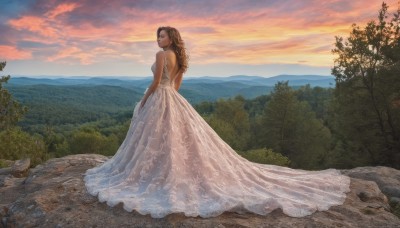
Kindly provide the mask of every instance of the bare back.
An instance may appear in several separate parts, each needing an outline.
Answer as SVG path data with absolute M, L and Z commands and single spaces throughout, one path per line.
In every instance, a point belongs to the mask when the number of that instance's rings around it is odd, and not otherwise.
M 174 81 L 176 77 L 178 72 L 179 72 L 179 66 L 177 61 L 176 54 L 172 51 L 168 50 L 166 51 L 165 52 L 166 58 L 167 64 L 166 62 L 168 72 L 170 77 L 170 80 L 173 81 Z

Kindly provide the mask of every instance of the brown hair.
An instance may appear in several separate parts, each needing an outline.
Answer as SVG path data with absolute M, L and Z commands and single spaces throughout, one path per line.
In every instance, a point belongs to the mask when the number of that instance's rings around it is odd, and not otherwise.
M 189 57 L 186 52 L 186 50 L 183 39 L 181 37 L 179 31 L 175 28 L 168 26 L 162 26 L 157 29 L 157 39 L 162 29 L 163 30 L 168 34 L 168 36 L 172 42 L 171 47 L 173 49 L 176 54 L 179 68 L 182 72 L 182 73 L 186 72 L 186 71 L 188 67 L 188 61 Z

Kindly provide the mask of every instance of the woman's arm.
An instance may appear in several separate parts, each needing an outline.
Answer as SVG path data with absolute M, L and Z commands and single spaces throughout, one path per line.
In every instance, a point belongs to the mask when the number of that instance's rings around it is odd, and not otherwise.
M 156 89 L 159 85 L 160 84 L 163 71 L 164 67 L 163 67 L 165 63 L 164 62 L 164 57 L 165 53 L 162 52 L 164 51 L 158 51 L 156 55 L 156 69 L 154 74 L 154 78 L 152 83 L 149 87 L 147 91 L 142 100 L 140 108 L 141 107 L 143 107 L 146 102 L 148 98 Z
M 183 74 L 180 70 L 176 76 L 175 75 L 174 84 L 175 90 L 178 91 L 180 87 L 182 82 Z

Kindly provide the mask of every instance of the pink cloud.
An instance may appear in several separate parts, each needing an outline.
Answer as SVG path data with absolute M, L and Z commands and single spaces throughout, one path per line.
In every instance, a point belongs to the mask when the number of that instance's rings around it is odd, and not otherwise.
M 53 27 L 48 23 L 46 19 L 34 16 L 25 16 L 18 19 L 13 19 L 8 22 L 11 26 L 18 30 L 27 30 L 38 34 L 42 36 L 50 38 L 54 38 L 58 37 L 57 33 L 57 29 Z
M 74 3 L 64 3 L 59 5 L 52 10 L 50 11 L 46 14 L 48 18 L 52 18 L 52 19 L 58 16 L 58 15 L 73 11 L 75 9 L 78 7 L 78 4 Z
M 164 1 L 157 4 L 152 1 L 130 1 L 102 2 L 90 0 L 84 0 L 77 3 L 55 1 L 39 1 L 32 11 L 8 20 L 7 24 L 20 32 L 14 43 L 14 50 L 22 50 L 17 43 L 23 41 L 39 42 L 43 44 L 40 49 L 35 50 L 48 61 L 59 61 L 66 62 L 77 61 L 81 64 L 85 65 L 112 60 L 130 60 L 142 63 L 153 61 L 153 55 L 156 50 L 156 29 L 162 25 L 171 25 L 179 29 L 191 55 L 191 61 L 196 64 L 213 63 L 233 63 L 250 64 L 315 62 L 320 65 L 327 65 L 334 59 L 329 50 L 333 47 L 334 35 L 347 36 L 352 23 L 363 24 L 376 18 L 381 3 L 376 2 L 337 0 L 318 1 L 314 0 L 296 1 L 258 1 L 250 2 L 242 0 L 222 1 L 185 1 L 177 5 L 175 1 Z M 390 6 L 397 5 L 395 0 L 389 0 Z M 24 50 L 24 53 L 31 53 L 33 50 Z
M 11 46 L 0 45 L 0 59 L 3 59 L 0 61 L 7 60 L 5 61 L 14 60 L 29 59 L 32 57 L 32 53 L 28 51 L 19 50 L 15 47 Z
M 60 51 L 54 55 L 48 57 L 47 60 L 51 62 L 59 60 L 63 60 L 64 63 L 68 63 L 69 62 L 65 60 L 67 59 L 75 59 L 79 60 L 82 65 L 88 65 L 92 63 L 91 56 L 91 54 L 84 51 L 77 47 L 70 47 Z

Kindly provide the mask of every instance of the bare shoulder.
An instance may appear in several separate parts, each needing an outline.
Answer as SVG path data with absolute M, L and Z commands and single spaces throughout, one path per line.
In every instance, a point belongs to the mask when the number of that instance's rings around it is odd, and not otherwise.
M 158 51 L 156 54 L 156 62 L 161 62 L 161 64 L 164 60 L 164 53 L 163 52 L 165 51 Z
M 170 50 L 165 51 L 161 50 L 157 52 L 156 55 L 156 59 L 159 60 L 164 59 L 164 55 L 168 60 L 169 58 L 169 60 L 177 58 L 176 57 L 176 53 L 175 55 L 174 51 Z
M 159 58 L 164 56 L 164 52 L 163 54 L 164 51 L 161 50 L 156 53 L 156 58 Z

